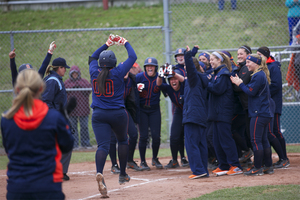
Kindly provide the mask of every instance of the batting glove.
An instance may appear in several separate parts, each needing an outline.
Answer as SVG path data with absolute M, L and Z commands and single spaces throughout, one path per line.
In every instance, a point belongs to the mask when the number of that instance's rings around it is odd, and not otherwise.
M 110 35 L 107 41 L 106 40 L 106 45 L 109 47 L 115 44 L 114 38 L 116 37 L 112 34 L 110 34 Z
M 142 83 L 138 83 L 137 86 L 138 91 L 141 92 L 142 92 L 143 88 L 144 90 L 145 85 Z
M 162 65 L 159 70 L 158 72 L 158 76 L 161 78 L 162 78 L 166 77 L 164 75 L 165 71 L 165 67 L 166 66 Z
M 114 41 L 115 41 L 117 45 L 126 45 L 124 44 L 128 41 L 126 39 L 120 36 L 116 35 L 114 39 Z
M 50 45 L 48 51 L 48 53 L 53 54 L 54 49 L 55 51 L 56 45 L 54 40 Z

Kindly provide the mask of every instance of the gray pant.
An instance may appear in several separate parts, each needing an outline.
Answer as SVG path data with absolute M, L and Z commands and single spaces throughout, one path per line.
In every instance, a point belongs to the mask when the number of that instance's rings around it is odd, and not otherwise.
M 72 150 L 66 153 L 62 154 L 61 162 L 63 166 L 63 172 L 65 175 L 68 171 L 70 160 L 71 160 Z

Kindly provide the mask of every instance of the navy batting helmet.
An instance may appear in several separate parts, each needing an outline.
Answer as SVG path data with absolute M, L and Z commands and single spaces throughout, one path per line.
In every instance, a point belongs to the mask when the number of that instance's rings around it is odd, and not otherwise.
M 176 60 L 177 55 L 184 55 L 184 54 L 186 50 L 185 48 L 179 48 L 177 49 L 176 49 L 174 57 L 175 58 L 175 62 L 177 62 L 177 58 Z
M 172 74 L 168 74 L 167 79 L 167 83 L 170 84 L 170 78 L 174 77 L 174 75 Z M 175 73 L 180 74 L 178 75 L 182 75 L 182 72 L 178 69 L 174 69 Z
M 101 53 L 99 57 L 99 66 L 102 67 L 109 67 L 111 68 L 116 67 L 117 60 L 113 51 L 109 50 L 101 52 Z
M 144 65 L 144 69 L 146 72 L 145 66 L 147 65 L 151 65 L 155 66 L 155 70 L 157 71 L 158 65 L 157 59 L 153 57 L 149 57 L 145 59 Z

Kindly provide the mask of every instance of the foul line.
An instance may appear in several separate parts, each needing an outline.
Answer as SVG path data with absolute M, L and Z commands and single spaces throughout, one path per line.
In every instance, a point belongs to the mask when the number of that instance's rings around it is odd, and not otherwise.
M 138 186 L 144 185 L 149 183 L 153 183 L 155 182 L 169 180 L 177 178 L 175 177 L 171 178 L 166 178 L 158 179 L 151 181 L 146 182 L 132 185 L 123 187 L 124 188 L 116 189 L 108 191 L 108 193 L 110 193 L 121 190 L 133 187 Z M 93 195 L 85 198 L 77 199 L 80 200 L 84 200 L 92 198 L 99 196 L 101 195 L 99 194 L 95 194 L 97 195 Z M 131 178 L 134 179 L 136 178 Z

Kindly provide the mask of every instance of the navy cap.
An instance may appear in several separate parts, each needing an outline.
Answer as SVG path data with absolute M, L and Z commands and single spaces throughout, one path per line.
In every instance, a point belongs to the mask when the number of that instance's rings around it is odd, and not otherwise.
M 23 64 L 19 67 L 18 71 L 20 72 L 25 69 L 33 69 L 32 65 L 28 63 L 27 64 Z
M 67 68 L 71 68 L 66 64 L 66 60 L 63 58 L 59 57 L 55 59 L 54 59 L 52 63 L 52 66 L 61 66 Z

